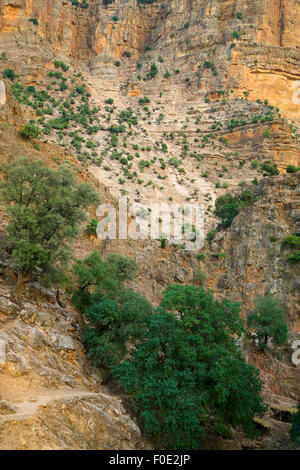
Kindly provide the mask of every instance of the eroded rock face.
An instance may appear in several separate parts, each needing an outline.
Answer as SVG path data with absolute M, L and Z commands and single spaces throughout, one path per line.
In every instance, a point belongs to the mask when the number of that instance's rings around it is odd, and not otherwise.
M 131 201 L 143 202 L 147 207 L 154 202 L 173 202 L 183 205 L 187 200 L 205 205 L 205 233 L 217 222 L 212 210 L 216 197 L 262 176 L 250 163 L 255 159 L 259 164 L 267 159 L 277 163 L 283 175 L 288 164 L 300 165 L 299 119 L 300 94 L 300 8 L 298 0 L 167 0 L 139 6 L 136 0 L 115 0 L 105 7 L 102 0 L 89 0 L 87 9 L 77 8 L 68 0 L 1 0 L 0 6 L 0 157 L 6 160 L 25 155 L 42 157 L 52 166 L 65 159 L 80 168 L 69 141 L 63 148 L 56 135 L 42 137 L 35 149 L 19 137 L 18 130 L 27 120 L 39 118 L 38 112 L 15 99 L 10 80 L 1 78 L 5 69 L 13 69 L 22 85 L 45 90 L 49 84 L 48 73 L 55 70 L 54 59 L 63 61 L 69 66 L 68 83 L 80 72 L 84 78 L 94 106 L 100 106 L 100 129 L 95 136 L 99 153 L 106 155 L 102 165 L 90 165 L 79 170 L 81 179 L 98 180 L 102 201 L 115 203 L 122 189 Z M 17 416 L 0 417 L 0 448 L 141 448 L 145 446 L 134 423 L 129 419 L 118 400 L 101 392 L 101 377 L 89 367 L 79 337 L 79 318 L 67 302 L 65 308 L 57 304 L 56 295 L 31 284 L 27 299 L 21 307 L 12 303 L 5 292 L 11 280 L 12 265 L 6 266 L 5 255 L 1 250 L 0 255 L 4 294 L 0 294 L 0 378 L 0 399 L 7 400 Z M 299 337 L 299 305 L 297 301 L 300 274 L 295 266 L 287 265 L 281 246 L 282 239 L 293 231 L 300 234 L 299 183 L 294 176 L 286 180 L 284 176 L 259 184 L 262 199 L 241 213 L 227 231 L 218 233 L 212 244 L 204 247 L 205 261 L 199 261 L 194 255 L 170 246 L 163 249 L 158 241 L 109 242 L 102 244 L 82 238 L 77 242 L 76 256 L 84 257 L 96 246 L 105 253 L 118 251 L 135 258 L 140 268 L 139 276 L 134 286 L 156 304 L 169 283 L 199 284 L 196 271 L 202 270 L 206 277 L 205 286 L 213 289 L 217 296 L 227 296 L 243 302 L 245 315 L 252 308 L 254 298 L 268 288 L 285 305 L 288 317 L 291 336 L 287 347 L 279 351 L 282 357 L 262 356 L 255 348 L 243 346 L 246 357 L 260 368 L 265 384 L 266 398 L 274 405 L 293 407 L 299 398 L 299 371 L 291 362 L 291 341 Z M 120 162 L 106 154 L 109 123 L 117 123 L 117 116 L 109 122 L 104 112 L 107 98 L 113 98 L 118 112 L 131 106 L 142 124 L 132 128 L 134 138 L 126 143 L 128 152 L 135 156 L 136 149 L 151 148 L 132 161 L 132 172 L 138 172 L 138 177 L 124 181 Z M 267 426 L 272 425 L 272 436 L 254 447 L 285 447 L 288 423 L 278 423 L 271 413 Z M 236 440 L 224 443 L 207 441 L 207 446 L 238 448 L 252 446 L 237 435 Z M 279 108 L 272 121 L 259 122 L 255 118 L 268 112 L 268 104 Z M 151 126 L 138 100 L 145 95 L 150 96 Z M 180 168 L 170 165 L 165 168 L 159 163 L 162 156 L 167 162 L 171 157 L 180 160 Z M 139 171 L 139 158 L 154 160 L 153 167 Z M 147 76 L 153 63 L 158 67 L 158 74 L 151 79 Z M 54 89 L 55 97 L 64 100 L 66 96 L 58 89 Z M 162 141 L 167 142 L 168 155 L 161 150 Z M 241 123 L 230 130 L 229 124 L 236 119 Z M 187 139 L 190 146 L 183 156 L 182 149 Z M 214 137 L 208 142 L 202 142 L 210 133 Z M 225 252 L 227 257 L 218 258 L 215 254 Z
M 300 12 L 298 0 L 249 0 L 242 2 L 235 0 L 225 2 L 221 0 L 173 0 L 138 6 L 136 0 L 115 0 L 106 7 L 101 0 L 90 0 L 88 9 L 76 8 L 70 1 L 54 0 L 47 2 L 40 0 L 3 0 L 0 7 L 0 48 L 8 53 L 14 50 L 29 69 L 36 73 L 35 67 L 51 58 L 49 49 L 89 64 L 94 73 L 102 73 L 126 52 L 133 55 L 121 77 L 115 72 L 116 79 L 121 82 L 127 77 L 136 82 L 136 73 L 132 73 L 137 59 L 142 59 L 143 66 L 142 71 L 159 58 L 163 58 L 162 72 L 174 70 L 174 66 L 193 79 L 189 92 L 190 96 L 203 90 L 214 91 L 221 83 L 228 89 L 234 89 L 237 95 L 249 90 L 251 99 L 267 99 L 280 109 L 286 117 L 299 120 L 298 104 L 292 102 L 293 84 L 299 78 Z M 213 77 L 209 69 L 202 76 L 197 78 L 198 65 L 208 59 L 213 61 L 219 75 Z M 28 20 L 32 18 L 39 20 L 37 27 Z M 29 56 L 27 47 L 28 41 L 32 50 Z M 153 50 L 144 51 L 148 44 Z
M 102 387 L 102 378 L 100 372 L 93 368 L 86 359 L 85 352 L 79 338 L 80 332 L 77 313 L 68 304 L 65 309 L 54 303 L 49 304 L 41 294 L 46 292 L 41 288 L 40 301 L 24 301 L 22 305 L 14 304 L 7 299 L 11 288 L 1 282 L 0 300 L 1 304 L 0 323 L 0 449 L 125 449 L 129 450 L 146 448 L 150 445 L 143 442 L 139 428 L 126 413 L 120 398 L 112 395 Z

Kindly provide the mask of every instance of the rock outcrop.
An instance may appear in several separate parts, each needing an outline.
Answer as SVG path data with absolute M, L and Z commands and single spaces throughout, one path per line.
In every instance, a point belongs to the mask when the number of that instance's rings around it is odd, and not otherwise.
M 44 159 L 52 167 L 65 160 L 73 165 L 82 179 L 95 182 L 103 202 L 116 204 L 120 194 L 149 208 L 155 202 L 184 204 L 190 202 L 204 205 L 206 234 L 218 222 L 213 211 L 216 198 L 228 191 L 235 192 L 253 182 L 258 200 L 241 211 L 230 228 L 219 232 L 203 249 L 204 260 L 178 246 L 162 248 L 158 240 L 107 241 L 89 240 L 85 234 L 75 243 L 76 255 L 81 258 L 97 246 L 103 253 L 118 251 L 135 258 L 139 266 L 139 275 L 134 285 L 156 305 L 169 282 L 199 284 L 199 270 L 203 274 L 202 282 L 220 297 L 226 296 L 242 302 L 244 318 L 253 306 L 254 298 L 268 289 L 285 305 L 289 326 L 289 343 L 284 347 L 263 356 L 254 345 L 243 344 L 245 356 L 260 368 L 265 384 L 264 394 L 271 405 L 269 415 L 260 424 L 266 434 L 261 441 L 251 444 L 236 432 L 230 443 L 207 438 L 207 448 L 288 448 L 288 417 L 300 397 L 299 367 L 291 363 L 292 343 L 300 335 L 299 304 L 299 268 L 286 262 L 288 248 L 281 244 L 287 235 L 299 232 L 299 177 L 285 174 L 288 165 L 300 166 L 300 0 L 166 0 L 143 4 L 135 0 L 89 0 L 76 6 L 69 0 L 2 0 L 0 6 L 0 161 L 10 161 L 17 156 L 32 156 Z M 64 309 L 56 303 L 56 298 L 32 285 L 22 306 L 12 303 L 8 295 L 12 272 L 7 268 L 4 253 L 0 294 L 0 448 L 140 449 L 150 445 L 141 438 L 139 429 L 123 408 L 120 398 L 111 394 L 101 383 L 101 377 L 88 363 L 80 338 L 79 316 L 69 304 Z M 40 127 L 40 138 L 24 141 L 17 131 L 30 119 Z M 267 178 L 262 167 L 265 161 L 277 164 L 280 175 Z
M 146 444 L 142 440 L 139 428 L 126 413 L 119 397 L 114 395 L 103 385 L 100 372 L 92 367 L 86 359 L 84 348 L 80 341 L 79 316 L 68 303 L 65 309 L 56 304 L 55 295 L 38 287 L 29 286 L 30 298 L 19 305 L 12 303 L 9 299 L 11 287 L 1 281 L 0 292 L 0 449 L 100 449 L 104 450 L 115 449 L 131 450 L 144 448 Z M 39 298 L 33 297 L 33 292 L 39 293 Z

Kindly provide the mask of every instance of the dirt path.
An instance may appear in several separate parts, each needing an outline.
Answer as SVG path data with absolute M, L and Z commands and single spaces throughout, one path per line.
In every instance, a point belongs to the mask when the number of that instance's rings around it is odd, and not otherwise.
M 0 425 L 8 421 L 22 420 L 27 418 L 35 414 L 41 406 L 42 407 L 46 406 L 50 403 L 55 401 L 75 398 L 82 397 L 95 396 L 99 396 L 95 393 L 86 391 L 70 390 L 61 390 L 43 395 L 36 399 L 36 401 L 24 401 L 16 405 L 17 411 L 14 413 L 4 415 L 0 415 Z

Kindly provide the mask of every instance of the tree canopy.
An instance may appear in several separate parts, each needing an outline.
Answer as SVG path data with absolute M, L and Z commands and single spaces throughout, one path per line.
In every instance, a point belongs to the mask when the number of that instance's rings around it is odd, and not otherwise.
M 210 430 L 225 436 L 230 435 L 230 426 L 242 425 L 249 437 L 255 436 L 256 428 L 253 418 L 255 414 L 260 415 L 266 410 L 261 395 L 261 383 L 257 369 L 246 362 L 237 346 L 237 339 L 243 334 L 243 325 L 239 315 L 239 305 L 227 299 L 217 301 L 209 290 L 190 286 L 171 285 L 165 293 L 160 307 L 154 311 L 146 300 L 138 294 L 123 288 L 121 280 L 121 291 L 111 290 L 110 299 L 103 294 L 103 278 L 91 295 L 86 313 L 89 322 L 83 335 L 94 365 L 110 366 L 113 373 L 130 395 L 131 404 L 136 411 L 145 433 L 158 440 L 160 444 L 172 449 L 198 449 L 205 432 Z
M 78 233 L 80 222 L 85 219 L 85 209 L 90 205 L 98 202 L 98 197 L 92 184 L 86 183 L 78 183 L 70 167 L 63 165 L 56 169 L 49 168 L 40 160 L 25 158 L 19 158 L 11 163 L 2 165 L 2 172 L 3 178 L 0 185 L 0 191 L 1 197 L 5 204 L 5 208 L 8 219 L 8 232 L 13 251 L 12 252 L 13 258 L 18 270 L 18 281 L 14 294 L 19 294 L 28 278 L 33 272 L 42 274 L 44 279 L 50 281 L 60 277 L 62 270 L 68 259 L 70 252 L 68 242 L 74 238 Z
M 285 310 L 275 298 L 272 295 L 268 294 L 265 296 L 260 296 L 255 299 L 255 307 L 252 313 L 248 315 L 247 323 L 250 330 L 254 330 L 258 339 L 259 348 L 263 350 L 266 349 L 269 339 L 272 339 L 273 343 L 278 346 L 283 344 L 287 341 L 288 335 L 288 326 L 287 326 Z
M 120 254 L 113 253 L 109 255 L 104 259 L 101 255 L 98 250 L 95 250 L 83 260 L 78 260 L 74 263 L 73 270 L 73 282 L 75 287 L 73 291 L 72 299 L 75 306 L 85 313 L 88 307 L 100 299 L 104 297 L 111 299 L 116 299 L 120 293 L 124 282 L 135 278 L 137 271 L 137 267 L 134 260 Z

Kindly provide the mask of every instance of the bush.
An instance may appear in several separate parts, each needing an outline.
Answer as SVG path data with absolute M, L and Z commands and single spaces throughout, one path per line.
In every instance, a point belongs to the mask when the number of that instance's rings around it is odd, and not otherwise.
M 297 251 L 296 251 L 291 254 L 287 257 L 287 261 L 292 264 L 295 264 L 300 262 L 300 250 L 299 250 Z
M 100 297 L 104 295 L 108 298 L 112 299 L 116 299 L 119 294 L 125 280 L 132 280 L 135 278 L 137 271 L 136 263 L 130 258 L 116 254 L 112 254 L 105 259 L 102 258 L 99 252 L 96 250 L 83 260 L 79 260 L 74 264 L 72 274 L 74 288 L 73 286 L 72 300 L 75 306 L 83 312 Z
M 249 328 L 254 330 L 258 339 L 258 343 L 261 350 L 265 350 L 269 339 L 272 339 L 273 343 L 278 346 L 283 344 L 287 341 L 288 333 L 288 327 L 287 327 L 285 310 L 274 297 L 270 295 L 256 297 L 254 311 L 248 315 L 247 323 Z
M 98 223 L 98 220 L 96 218 L 92 218 L 90 222 L 88 224 L 86 229 L 87 233 L 89 236 L 94 235 L 94 236 L 96 235 L 96 231 Z
M 38 19 L 36 18 L 31 18 L 28 20 L 34 24 L 34 25 L 38 25 Z
M 28 122 L 30 123 L 26 123 L 19 131 L 20 136 L 24 138 L 25 139 L 38 138 L 40 135 L 40 130 L 39 126 L 36 125 L 32 122 Z
M 152 64 L 150 68 L 150 72 L 149 74 L 150 78 L 154 78 L 157 74 L 158 73 L 158 69 L 156 65 L 157 64 Z
M 94 365 L 99 366 L 110 367 L 121 362 L 124 358 L 128 351 L 128 342 L 130 341 L 131 347 L 135 346 L 145 332 L 147 316 L 152 312 L 152 308 L 148 301 L 141 295 L 128 289 L 123 291 L 118 295 L 116 300 L 109 299 L 103 295 L 87 309 L 86 314 L 90 324 L 84 328 L 83 339 L 88 348 L 88 354 Z
M 267 161 L 260 165 L 261 170 L 265 176 L 268 175 L 273 176 L 281 174 L 276 163 L 272 163 L 269 161 Z
M 241 35 L 238 31 L 233 31 L 232 35 L 233 39 L 240 39 Z
M 288 165 L 286 168 L 286 172 L 289 173 L 296 173 L 299 169 L 299 168 L 293 165 Z
M 11 69 L 5 69 L 3 73 L 3 77 L 4 79 L 7 78 L 11 80 L 12 82 L 16 77 L 16 76 L 13 70 Z
M 300 248 L 300 236 L 294 235 L 289 235 L 291 236 L 287 236 L 284 241 L 284 244 Z

